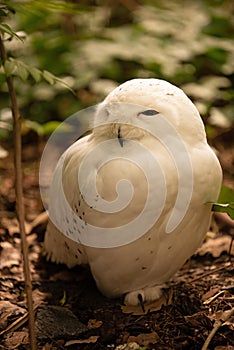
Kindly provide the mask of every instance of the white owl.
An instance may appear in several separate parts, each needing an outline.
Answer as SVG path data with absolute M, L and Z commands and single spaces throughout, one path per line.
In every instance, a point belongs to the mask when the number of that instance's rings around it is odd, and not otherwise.
M 211 203 L 217 201 L 222 179 L 221 168 L 216 156 L 207 143 L 204 127 L 200 116 L 196 108 L 182 90 L 165 81 L 156 79 L 134 79 L 124 83 L 111 92 L 97 108 L 92 133 L 74 143 L 60 158 L 53 177 L 50 194 L 49 214 L 50 218 L 45 237 L 45 248 L 48 256 L 53 262 L 64 263 L 69 267 L 82 264 L 88 264 L 99 290 L 108 297 L 116 297 L 124 295 L 127 303 L 136 305 L 140 302 L 151 302 L 160 297 L 162 288 L 200 245 L 209 227 L 211 216 Z

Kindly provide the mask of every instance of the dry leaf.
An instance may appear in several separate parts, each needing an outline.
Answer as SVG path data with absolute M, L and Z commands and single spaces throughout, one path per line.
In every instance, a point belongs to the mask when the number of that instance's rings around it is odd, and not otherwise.
M 140 334 L 136 336 L 131 336 L 128 338 L 128 342 L 135 342 L 139 344 L 140 345 L 144 346 L 148 346 L 150 344 L 155 344 L 159 339 L 159 337 L 157 333 L 155 332 L 150 333 Z
M 229 252 L 232 239 L 231 236 L 225 235 L 221 236 L 214 239 L 207 239 L 207 241 L 197 250 L 197 254 L 201 255 L 202 256 L 208 253 L 212 255 L 215 258 L 219 257 L 223 252 Z M 234 245 L 233 243 L 231 251 L 231 255 L 234 255 Z
M 19 331 L 11 333 L 8 333 L 4 339 L 4 344 L 7 348 L 8 349 L 19 349 L 20 346 L 25 345 L 29 343 L 29 338 L 27 330 L 23 331 Z
M 230 313 L 230 310 L 226 310 L 224 311 L 220 310 L 216 312 L 211 315 L 209 315 L 209 318 L 216 321 L 217 322 L 221 320 L 224 320 L 228 313 Z M 232 318 L 229 319 L 222 324 L 228 325 L 232 327 L 233 327 L 233 325 Z
M 22 259 L 21 255 L 20 250 L 15 248 L 10 242 L 9 242 L 6 241 L 1 243 L 1 248 L 2 248 L 1 252 L 0 267 L 1 271 L 4 268 L 10 268 L 13 266 L 19 266 Z
M 19 226 L 18 222 L 16 218 L 10 219 L 6 217 L 4 217 L 3 219 L 2 217 L 2 221 L 1 223 L 4 228 L 7 229 L 8 232 L 10 236 L 12 236 L 17 233 L 18 235 L 20 231 L 19 230 Z
M 2 329 L 6 328 L 9 322 L 7 321 L 11 318 L 11 322 L 13 318 L 22 316 L 25 312 L 26 314 L 26 310 L 16 305 L 11 303 L 12 302 L 2 300 L 1 302 L 0 300 L 0 329 Z
M 98 340 L 99 336 L 91 336 L 87 339 L 75 340 L 67 341 L 65 344 L 65 346 L 69 346 L 77 344 L 85 344 L 94 343 Z
M 129 342 L 129 343 L 117 346 L 115 349 L 116 350 L 138 350 L 139 348 L 139 344 L 135 342 Z
M 90 319 L 88 322 L 88 328 L 91 329 L 96 329 L 101 327 L 103 323 L 103 321 L 94 319 Z
M 11 219 L 7 218 L 8 217 L 4 217 L 3 216 L 1 224 L 2 223 L 3 228 L 7 229 L 8 232 L 11 237 L 15 235 L 20 233 L 19 225 L 17 219 L 15 217 Z M 25 224 L 26 232 L 30 230 L 28 229 L 32 226 L 31 225 L 29 222 L 25 221 L 24 224 Z
M 220 287 L 214 287 L 216 288 L 212 288 L 206 293 L 202 296 L 202 301 L 206 301 L 208 299 L 212 297 L 220 291 Z
M 33 297 L 34 307 L 44 304 L 47 304 L 47 300 L 50 296 L 51 298 L 51 293 L 45 292 L 40 291 L 39 289 L 35 289 L 34 291 L 33 289 L 32 295 Z
M 48 343 L 47 343 L 43 346 L 42 350 L 52 350 L 53 349 L 53 345 Z
M 216 294 L 209 298 L 203 302 L 204 305 L 208 305 L 219 297 L 219 296 L 224 294 L 225 293 L 222 289 L 222 291 L 220 291 Z

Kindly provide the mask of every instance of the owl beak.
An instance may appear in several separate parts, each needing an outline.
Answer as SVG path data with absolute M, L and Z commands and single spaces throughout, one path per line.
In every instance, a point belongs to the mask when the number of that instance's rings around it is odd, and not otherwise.
M 121 147 L 123 147 L 123 139 L 121 133 L 121 128 L 119 125 L 118 130 L 118 140 Z

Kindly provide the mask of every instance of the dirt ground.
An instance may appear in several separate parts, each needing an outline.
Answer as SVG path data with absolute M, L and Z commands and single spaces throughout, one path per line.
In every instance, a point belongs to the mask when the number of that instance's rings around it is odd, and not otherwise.
M 143 349 L 171 350 L 178 349 L 187 349 L 192 350 L 201 349 L 208 336 L 212 338 L 208 349 L 223 350 L 234 350 L 234 315 L 230 316 L 230 311 L 233 307 L 234 295 L 234 268 L 233 264 L 234 246 L 232 239 L 234 232 L 234 225 L 226 216 L 216 215 L 206 240 L 201 248 L 183 267 L 177 274 L 160 302 L 156 305 L 151 306 L 145 315 L 140 308 L 132 310 L 124 307 L 122 299 L 111 300 L 104 297 L 99 293 L 88 271 L 79 267 L 70 270 L 62 265 L 57 265 L 46 261 L 43 250 L 43 238 L 46 225 L 39 215 L 43 212 L 38 185 L 38 166 L 43 143 L 37 142 L 27 142 L 23 148 L 23 165 L 26 220 L 33 286 L 33 296 L 36 309 L 36 324 L 38 348 L 46 350 L 59 349 L 116 349 L 120 350 Z M 20 245 L 20 236 L 15 214 L 14 171 L 12 163 L 12 150 L 8 145 L 9 151 L 8 157 L 0 160 L 0 271 L 0 334 L 1 338 L 0 349 L 29 349 L 24 278 Z M 234 152 L 230 141 L 233 136 L 230 132 L 217 137 L 215 143 L 224 172 L 225 181 L 228 185 L 233 184 Z M 221 326 L 214 332 L 217 324 Z

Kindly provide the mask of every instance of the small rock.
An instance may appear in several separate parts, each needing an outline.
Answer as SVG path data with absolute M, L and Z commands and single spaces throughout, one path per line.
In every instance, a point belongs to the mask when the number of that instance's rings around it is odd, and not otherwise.
M 37 337 L 40 339 L 58 339 L 60 338 L 67 339 L 71 337 L 76 337 L 82 334 L 88 330 L 88 327 L 79 321 L 77 317 L 71 311 L 64 307 L 56 306 L 45 306 L 38 307 L 36 318 L 36 327 Z

